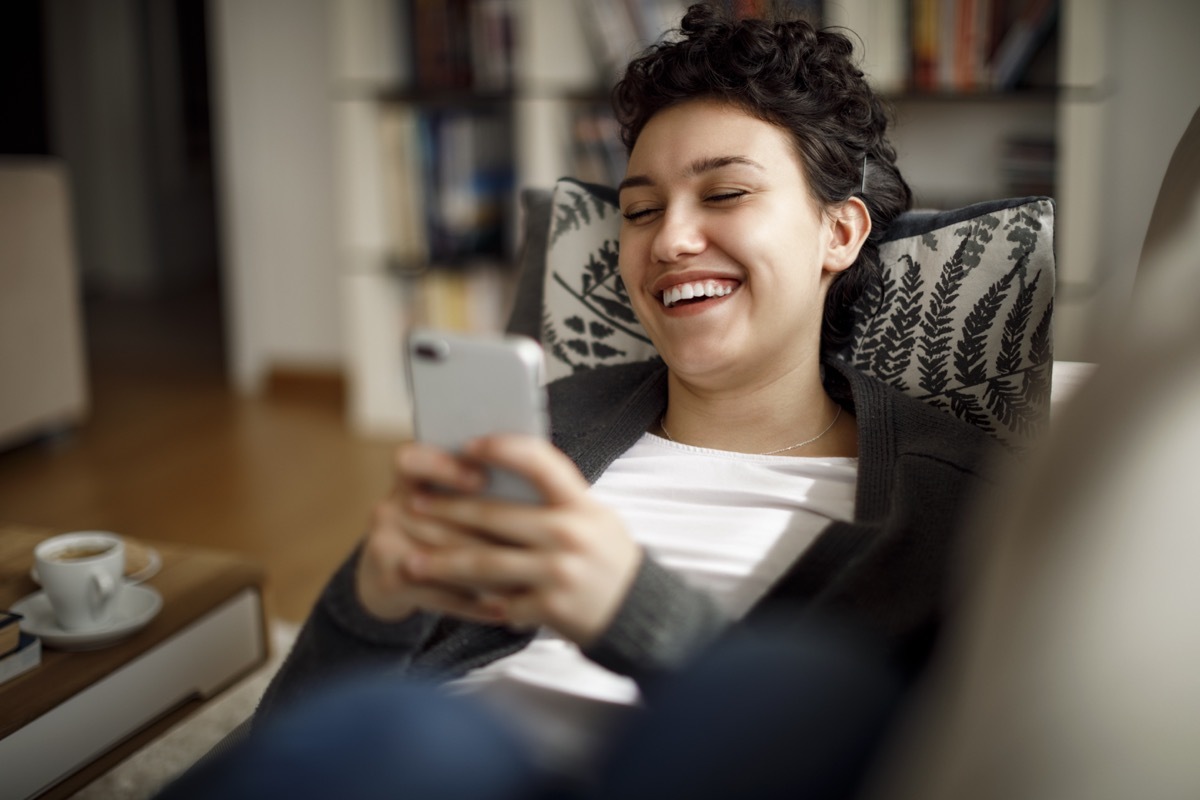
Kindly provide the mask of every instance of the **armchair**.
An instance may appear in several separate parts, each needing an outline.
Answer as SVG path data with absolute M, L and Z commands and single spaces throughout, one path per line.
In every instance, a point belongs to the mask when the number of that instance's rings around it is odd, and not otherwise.
M 1051 322 L 1054 281 L 1053 202 L 1045 197 L 993 202 L 945 213 L 913 213 L 903 216 L 881 251 L 884 271 L 877 289 L 861 300 L 853 342 L 841 355 L 863 370 L 980 427 L 1013 448 L 1023 449 L 1045 420 L 1049 408 L 1052 359 Z M 542 341 L 547 355 L 546 376 L 552 381 L 579 370 L 652 358 L 655 352 L 629 309 L 615 264 L 619 219 L 613 190 L 563 179 L 551 190 L 525 191 L 525 240 L 517 296 L 507 328 Z M 205 757 L 205 762 L 243 739 L 250 725 L 244 724 Z
M 1200 291 L 1200 115 L 1197 111 L 1176 149 L 1163 180 L 1143 245 L 1132 304 L 1103 350 L 1106 358 L 1004 500 L 1003 513 L 983 514 L 978 549 L 963 562 L 963 579 L 974 585 L 951 628 L 915 717 L 897 735 L 895 748 L 870 800 L 948 800 L 952 798 L 1167 798 L 1200 796 L 1200 764 L 1194 756 L 1200 730 L 1200 634 L 1195 612 L 1200 606 L 1200 543 L 1194 465 L 1200 442 Z

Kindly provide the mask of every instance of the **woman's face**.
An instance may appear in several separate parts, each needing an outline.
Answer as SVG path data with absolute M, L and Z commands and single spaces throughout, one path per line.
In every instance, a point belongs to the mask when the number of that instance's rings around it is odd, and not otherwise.
M 837 246 L 841 238 L 832 216 L 824 213 L 811 195 L 797 154 L 784 130 L 718 101 L 698 100 L 663 109 L 646 124 L 633 148 L 618 200 L 624 217 L 620 237 L 620 271 L 635 311 L 671 371 L 688 380 L 741 384 L 768 380 L 819 358 L 823 299 L 834 272 L 849 266 Z

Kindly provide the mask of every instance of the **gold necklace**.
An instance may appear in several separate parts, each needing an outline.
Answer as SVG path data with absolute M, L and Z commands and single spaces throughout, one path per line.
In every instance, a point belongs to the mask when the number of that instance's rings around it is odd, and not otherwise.
M 753 455 L 767 456 L 774 455 L 803 447 L 815 442 L 824 436 L 834 427 L 840 416 L 842 409 L 839 405 L 833 419 L 825 429 L 816 435 L 810 438 L 792 445 L 763 453 L 756 453 Z M 665 413 L 660 419 L 660 427 L 664 434 L 665 438 L 672 442 L 678 443 L 670 434 L 665 425 Z

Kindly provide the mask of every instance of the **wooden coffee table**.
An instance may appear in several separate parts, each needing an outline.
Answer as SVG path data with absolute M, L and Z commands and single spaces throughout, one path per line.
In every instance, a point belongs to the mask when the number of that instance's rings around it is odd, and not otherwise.
M 263 568 L 237 555 L 145 541 L 159 552 L 163 563 L 159 572 L 144 583 L 163 595 L 163 610 L 140 631 L 103 649 L 81 652 L 58 651 L 44 644 L 41 665 L 0 685 L 0 796 L 67 798 L 198 708 L 202 703 L 267 661 L 268 641 L 262 602 Z M 0 524 L 0 608 L 5 608 L 39 589 L 30 574 L 34 544 L 56 531 Z

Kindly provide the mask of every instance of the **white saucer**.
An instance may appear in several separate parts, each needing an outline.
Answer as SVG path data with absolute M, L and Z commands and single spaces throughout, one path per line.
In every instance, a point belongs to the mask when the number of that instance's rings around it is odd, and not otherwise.
M 45 645 L 64 650 L 88 650 L 102 648 L 141 629 L 158 614 L 162 606 L 162 596 L 155 590 L 146 586 L 127 584 L 118 599 L 113 621 L 104 628 L 84 631 L 66 630 L 60 627 L 45 593 L 40 591 L 23 598 L 10 607 L 13 612 L 23 615 L 20 625 L 21 629 L 40 638 Z
M 141 569 L 131 573 L 127 573 L 125 577 L 128 584 L 139 584 L 154 576 L 161 569 L 162 563 L 161 556 L 155 548 L 146 548 L 147 563 Z M 40 585 L 36 564 L 31 567 L 30 574 L 33 580 Z

